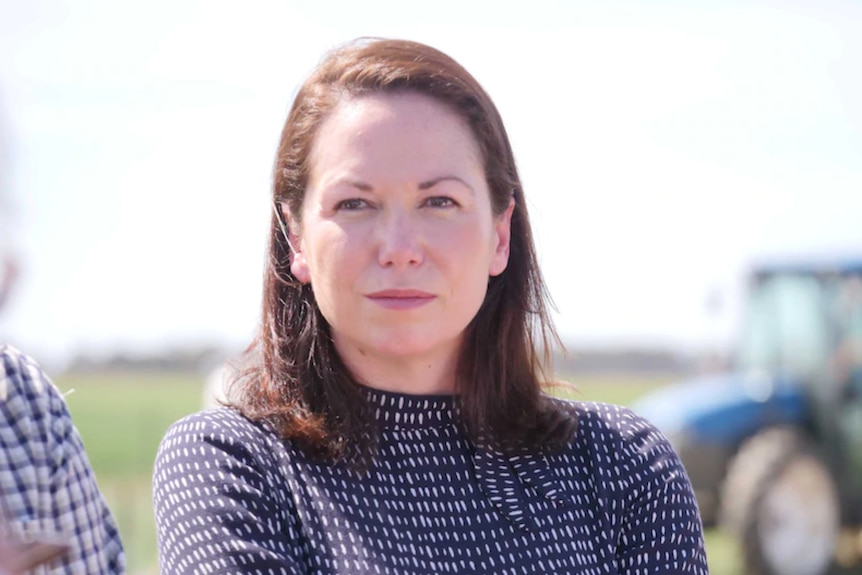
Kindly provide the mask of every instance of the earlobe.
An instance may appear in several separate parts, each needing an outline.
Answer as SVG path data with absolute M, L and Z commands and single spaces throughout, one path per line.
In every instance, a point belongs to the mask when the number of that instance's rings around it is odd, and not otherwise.
M 291 254 L 291 272 L 298 281 L 305 284 L 310 283 L 310 275 L 306 259 L 303 253 L 295 251 Z
M 510 251 L 511 231 L 511 220 L 515 205 L 514 197 L 504 212 L 497 217 L 495 223 L 496 246 L 493 254 L 489 271 L 489 276 L 496 276 L 501 274 L 507 268 Z
M 288 209 L 284 206 L 282 213 L 287 224 L 286 237 L 288 243 L 290 254 L 290 266 L 291 272 L 298 281 L 305 284 L 310 283 L 310 275 L 306 258 L 302 250 L 301 239 L 297 231 L 299 228 L 299 223 L 292 216 Z

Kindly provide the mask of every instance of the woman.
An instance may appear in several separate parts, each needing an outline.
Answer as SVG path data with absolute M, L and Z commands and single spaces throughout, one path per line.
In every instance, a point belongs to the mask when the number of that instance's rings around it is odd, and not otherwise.
M 153 478 L 162 573 L 706 573 L 700 521 L 687 476 L 667 441 L 649 424 L 621 407 L 555 401 L 542 393 L 541 377 L 555 333 L 548 319 L 545 290 L 537 264 L 523 194 L 508 139 L 497 110 L 480 85 L 457 62 L 430 47 L 407 41 L 361 40 L 330 53 L 300 89 L 284 126 L 275 164 L 273 217 L 265 279 L 262 327 L 248 354 L 248 367 L 234 389 L 232 406 L 199 413 L 174 424 L 161 445 Z

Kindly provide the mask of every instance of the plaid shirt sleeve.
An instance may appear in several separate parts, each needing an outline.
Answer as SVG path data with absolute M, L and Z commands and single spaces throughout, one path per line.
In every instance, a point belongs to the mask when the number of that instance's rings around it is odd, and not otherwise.
M 81 440 L 61 394 L 33 360 L 10 346 L 0 343 L 0 470 L 0 504 L 5 515 L 0 523 L 0 536 L 24 540 L 39 534 L 54 534 L 63 536 L 70 541 L 70 550 L 65 556 L 35 570 L 33 574 L 119 574 L 125 572 L 124 553 L 116 524 L 99 489 Z

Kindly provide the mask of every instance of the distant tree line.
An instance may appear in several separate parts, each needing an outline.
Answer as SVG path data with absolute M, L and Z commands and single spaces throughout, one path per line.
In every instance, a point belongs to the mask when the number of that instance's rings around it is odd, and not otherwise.
M 699 358 L 683 354 L 671 349 L 655 348 L 617 347 L 608 346 L 604 347 L 579 348 L 573 347 L 565 354 L 559 352 L 554 354 L 554 368 L 557 373 L 566 374 L 606 374 L 615 373 L 622 374 L 631 373 L 655 375 L 680 376 L 696 372 L 702 362 Z
M 132 371 L 144 372 L 197 373 L 205 373 L 225 361 L 232 352 L 216 345 L 191 345 L 160 352 L 146 352 L 127 350 L 122 350 L 112 353 L 98 356 L 86 353 L 77 354 L 67 366 L 65 371 L 73 373 Z
M 617 347 L 611 346 L 584 348 L 572 346 L 566 354 L 555 353 L 553 358 L 555 371 L 562 374 L 629 373 L 676 376 L 688 374 L 702 369 L 704 359 L 683 354 L 671 349 L 639 347 Z M 66 371 L 79 373 L 113 371 L 183 372 L 206 373 L 238 353 L 236 349 L 228 349 L 215 345 L 192 345 L 172 349 L 166 352 L 146 352 L 125 350 L 106 355 L 79 354 L 67 366 Z

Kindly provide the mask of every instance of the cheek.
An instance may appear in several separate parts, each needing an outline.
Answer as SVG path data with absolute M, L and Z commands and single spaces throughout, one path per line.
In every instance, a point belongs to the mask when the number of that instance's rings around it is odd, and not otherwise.
M 313 243 L 307 244 L 309 249 L 306 254 L 309 277 L 312 285 L 322 289 L 345 282 L 349 282 L 354 275 L 360 258 L 355 242 L 348 241 L 346 234 L 340 232 L 336 229 L 318 235 Z
M 493 252 L 493 244 L 491 240 L 490 226 L 484 226 L 472 221 L 469 225 L 460 225 L 441 230 L 435 242 L 438 247 L 440 253 L 447 254 L 447 259 L 462 273 L 467 270 L 475 270 L 478 274 L 480 267 L 483 274 L 487 274 L 490 257 Z

